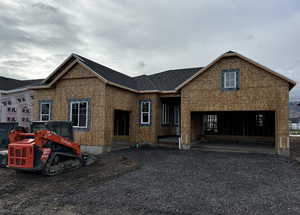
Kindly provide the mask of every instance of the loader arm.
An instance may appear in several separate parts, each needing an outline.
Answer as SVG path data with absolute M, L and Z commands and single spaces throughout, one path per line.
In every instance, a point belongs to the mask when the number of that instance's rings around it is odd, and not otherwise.
M 44 145 L 48 143 L 48 141 L 51 141 L 69 148 L 71 149 L 80 157 L 82 156 L 80 148 L 80 145 L 67 139 L 62 137 L 51 131 L 47 130 L 37 130 L 35 134 L 35 144 L 41 148 L 43 148 Z

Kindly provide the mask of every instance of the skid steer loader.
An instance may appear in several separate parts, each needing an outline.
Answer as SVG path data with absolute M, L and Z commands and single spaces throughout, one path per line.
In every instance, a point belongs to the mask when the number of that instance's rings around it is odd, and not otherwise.
M 82 153 L 78 144 L 73 141 L 73 130 L 71 122 L 61 121 L 50 121 L 48 122 L 33 122 L 31 125 L 31 131 L 27 132 L 24 128 L 18 127 L 11 131 L 9 135 L 9 141 L 7 159 L 7 167 L 23 171 L 29 171 L 40 172 L 44 175 L 49 176 L 55 175 L 90 164 L 95 161 L 95 157 Z

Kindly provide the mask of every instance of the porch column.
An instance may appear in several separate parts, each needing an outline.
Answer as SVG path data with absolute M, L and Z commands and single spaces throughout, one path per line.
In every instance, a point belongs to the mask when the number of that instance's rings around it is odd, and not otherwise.
M 287 155 L 288 157 L 289 151 L 289 138 L 288 119 L 288 107 L 286 106 L 282 106 L 281 108 L 277 109 L 276 114 L 276 118 L 275 116 L 276 121 L 275 132 L 275 148 L 277 153 L 283 155 Z
M 186 150 L 190 149 L 191 145 L 191 114 L 190 110 L 182 106 L 181 111 L 181 149 Z

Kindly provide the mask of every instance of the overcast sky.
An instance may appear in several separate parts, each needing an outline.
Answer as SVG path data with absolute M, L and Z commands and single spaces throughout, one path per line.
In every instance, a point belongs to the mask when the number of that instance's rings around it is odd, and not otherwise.
M 96 1 L 78 0 L 37 1 L 31 0 L 1 0 L 0 5 L 0 75 L 14 78 L 31 79 L 47 77 L 62 61 L 72 53 L 77 53 L 114 69 L 132 76 L 143 74 L 150 74 L 174 68 L 205 66 L 221 54 L 229 50 L 234 50 L 298 82 L 299 86 L 292 91 L 292 96 L 300 98 L 300 0 L 253 0 L 249 1 L 239 0 L 219 0 L 215 1 L 207 0 L 153 0 L 149 1 L 133 0 L 100 0 Z

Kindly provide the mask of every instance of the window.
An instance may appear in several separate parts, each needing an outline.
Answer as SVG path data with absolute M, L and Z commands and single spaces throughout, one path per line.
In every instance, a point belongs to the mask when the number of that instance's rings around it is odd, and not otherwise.
M 180 115 L 180 110 L 179 105 L 175 105 L 177 106 L 174 106 L 174 125 L 178 126 L 179 125 Z
M 259 127 L 263 127 L 264 125 L 264 115 L 262 114 L 256 114 L 256 126 Z
M 11 112 L 11 107 L 8 107 L 7 110 L 7 112 Z
M 88 101 L 71 101 L 70 108 L 70 118 L 72 122 L 73 127 L 78 128 L 87 128 L 88 124 Z
M 162 119 L 161 124 L 164 125 L 169 125 L 170 123 L 170 105 L 166 103 L 163 103 L 162 106 Z
M 236 88 L 236 72 L 231 72 L 231 71 L 229 72 L 225 72 L 224 77 L 224 87 L 227 88 Z
M 235 90 L 239 89 L 239 82 L 240 78 L 239 75 L 240 73 L 238 69 L 232 69 L 228 70 L 223 70 L 222 73 L 222 88 L 225 90 Z
M 49 121 L 51 118 L 51 102 L 41 102 L 40 105 L 40 121 Z
M 213 114 L 207 114 L 209 115 L 205 115 L 205 123 L 204 127 L 205 125 L 204 131 L 205 129 L 205 133 L 216 133 L 218 132 L 217 123 L 217 116 L 216 114 L 212 115 Z
M 149 101 L 141 101 L 140 106 L 141 110 L 140 108 L 140 124 L 143 125 L 150 125 L 151 123 L 150 114 L 151 116 L 151 102 Z

